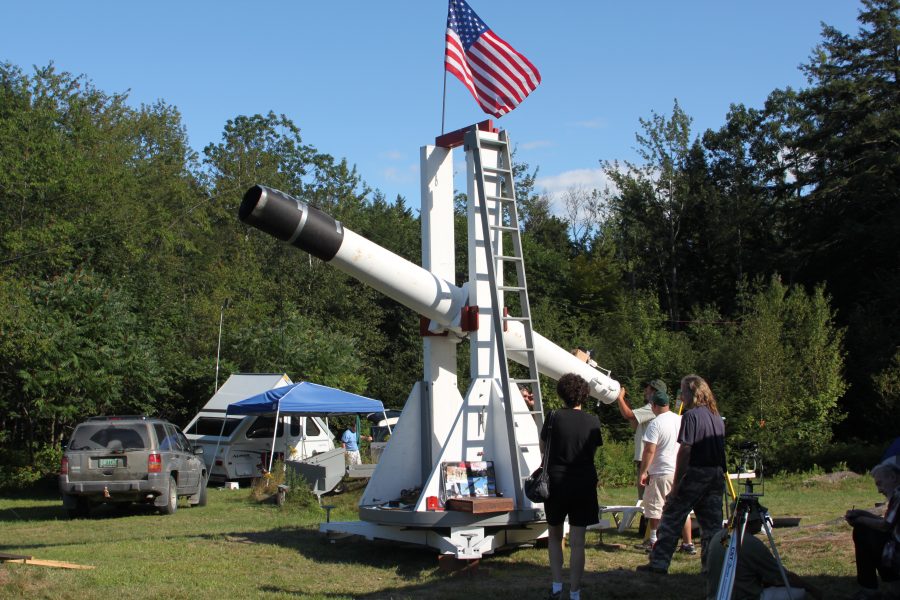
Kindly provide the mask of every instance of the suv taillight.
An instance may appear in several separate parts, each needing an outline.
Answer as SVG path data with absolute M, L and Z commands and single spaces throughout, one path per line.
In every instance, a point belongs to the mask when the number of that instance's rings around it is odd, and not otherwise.
M 60 474 L 63 475 L 67 475 L 68 473 L 68 464 L 69 462 L 67 457 L 63 456 L 61 460 Z
M 148 456 L 148 473 L 160 473 L 162 466 L 162 461 L 160 453 L 150 453 Z

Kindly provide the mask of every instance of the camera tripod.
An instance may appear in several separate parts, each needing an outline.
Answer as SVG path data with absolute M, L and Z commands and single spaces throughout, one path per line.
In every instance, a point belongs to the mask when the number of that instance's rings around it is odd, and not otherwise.
M 736 503 L 731 522 L 732 533 L 722 568 L 716 595 L 716 600 L 730 600 L 735 579 L 738 558 L 748 522 L 752 514 L 759 518 L 767 535 L 769 543 L 787 589 L 790 587 L 788 577 L 776 547 L 772 531 L 772 520 L 769 514 L 759 503 L 759 495 L 748 492 L 741 494 Z

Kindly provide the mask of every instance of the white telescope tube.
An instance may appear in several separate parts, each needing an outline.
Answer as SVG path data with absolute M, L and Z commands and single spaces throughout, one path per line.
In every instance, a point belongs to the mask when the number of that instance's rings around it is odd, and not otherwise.
M 445 327 L 458 327 L 460 312 L 468 300 L 465 290 L 436 276 L 428 271 L 353 232 L 322 211 L 275 189 L 257 185 L 246 192 L 239 210 L 239 217 L 242 221 L 316 256 L 425 317 Z M 589 383 L 592 397 L 608 404 L 616 401 L 621 385 L 606 374 L 594 368 L 534 331 L 535 354 L 540 372 L 555 380 L 570 372 L 578 373 Z M 526 347 L 522 323 L 509 320 L 503 338 L 510 359 L 528 366 L 527 356 L 520 349 Z
M 455 286 L 348 229 L 344 228 L 343 243 L 330 264 L 424 316 L 445 326 L 458 325 L 460 311 L 466 303 L 467 295 L 462 288 Z
M 607 405 L 616 402 L 621 385 L 605 373 L 591 366 L 538 333 L 534 331 L 532 335 L 538 368 L 541 374 L 556 380 L 568 373 L 576 373 L 588 382 L 591 396 Z M 507 356 L 518 363 L 527 366 L 528 359 L 525 353 L 517 349 L 526 347 L 523 324 L 516 321 L 508 321 L 503 336 L 504 344 L 507 350 Z
M 245 194 L 239 212 L 242 221 L 312 254 L 420 314 L 445 326 L 458 324 L 460 311 L 468 299 L 464 290 L 437 277 L 428 271 L 347 229 L 339 222 L 320 210 L 277 190 L 257 185 Z

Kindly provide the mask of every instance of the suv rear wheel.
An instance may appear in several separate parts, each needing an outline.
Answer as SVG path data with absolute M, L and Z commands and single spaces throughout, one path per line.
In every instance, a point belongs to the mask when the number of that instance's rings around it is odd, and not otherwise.
M 162 509 L 163 514 L 171 515 L 177 511 L 177 484 L 174 477 L 170 476 L 167 493 L 168 499 L 167 504 Z

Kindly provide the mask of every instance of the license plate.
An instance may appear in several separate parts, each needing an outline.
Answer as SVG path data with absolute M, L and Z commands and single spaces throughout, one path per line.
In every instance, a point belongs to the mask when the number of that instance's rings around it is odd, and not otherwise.
M 113 468 L 117 467 L 119 463 L 119 459 L 115 458 L 100 458 L 99 461 L 99 468 L 108 468 L 112 467 Z

